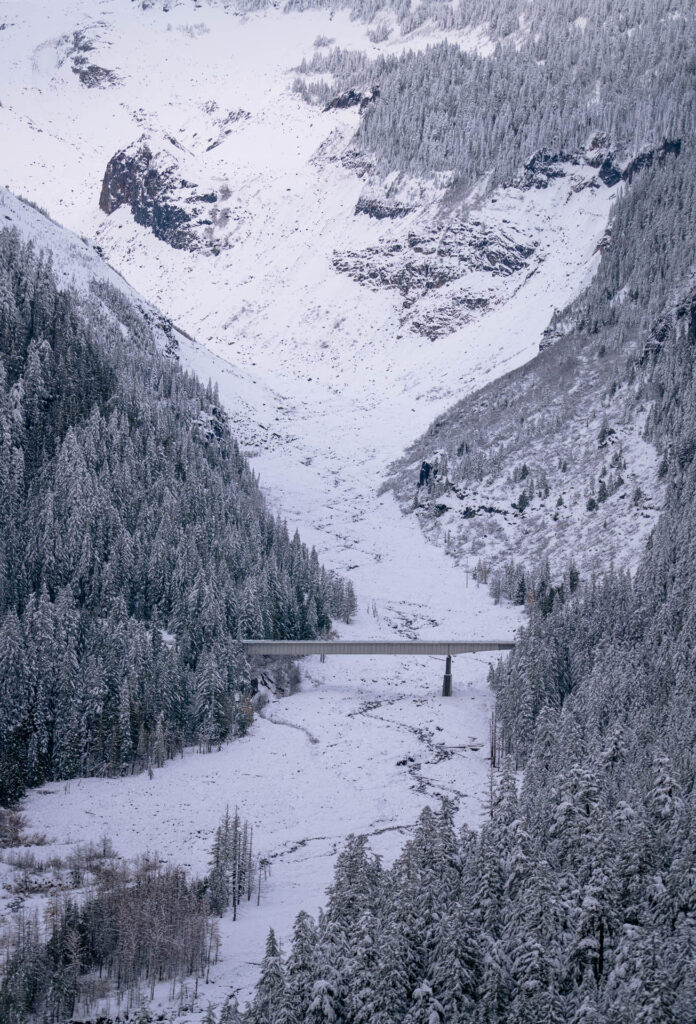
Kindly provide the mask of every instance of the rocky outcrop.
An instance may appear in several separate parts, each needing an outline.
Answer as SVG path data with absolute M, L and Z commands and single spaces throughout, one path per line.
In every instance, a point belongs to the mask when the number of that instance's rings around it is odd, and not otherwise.
M 375 86 L 363 92 L 355 89 L 350 89 L 332 98 L 324 107 L 324 112 L 337 109 L 346 109 L 354 106 L 358 106 L 361 112 L 378 98 L 380 94 L 379 86 Z
M 668 155 L 679 155 L 682 143 L 680 139 L 663 140 L 662 145 L 643 150 L 626 163 L 619 161 L 612 149 L 605 133 L 598 132 L 593 134 L 588 142 L 584 155 L 585 162 L 598 169 L 598 177 L 608 187 L 613 187 L 621 181 L 631 182 L 635 174 L 651 167 L 656 160 L 660 162 Z
M 566 175 L 563 164 L 576 163 L 578 158 L 564 152 L 550 153 L 546 151 L 538 151 L 525 164 L 522 173 L 516 183 L 520 187 L 526 189 L 535 188 L 539 189 L 547 188 L 551 181 Z
M 76 30 L 72 35 L 63 37 L 59 42 L 59 46 L 64 47 L 66 55 L 70 62 L 72 71 L 86 88 L 105 88 L 120 84 L 120 77 L 111 70 L 91 62 L 86 54 L 93 52 L 96 48 L 94 42 L 85 30 Z
M 415 315 L 411 317 L 410 324 L 412 330 L 432 341 L 450 334 L 471 320 L 473 312 L 486 309 L 489 305 L 489 299 L 484 296 L 473 295 L 465 292 L 454 295 L 446 302 L 433 309 L 421 310 Z
M 155 236 L 176 249 L 194 250 L 213 255 L 232 245 L 249 230 L 250 216 L 247 210 L 235 204 L 228 186 L 224 185 L 217 190 L 201 187 L 186 177 L 185 154 L 174 138 L 155 139 L 143 136 L 136 142 L 115 154 L 108 163 L 104 177 L 99 202 L 100 209 L 108 216 L 124 205 L 128 207 L 137 223 L 152 230 Z
M 194 247 L 195 238 L 191 228 L 192 214 L 183 208 L 179 194 L 181 189 L 195 187 L 177 177 L 177 163 L 162 153 L 154 154 L 147 140 L 142 138 L 132 146 L 115 154 L 108 163 L 104 177 L 99 202 L 100 209 L 108 216 L 125 204 L 129 207 L 136 222 L 151 229 L 156 236 L 173 247 L 182 249 Z
M 622 178 L 630 183 L 634 175 L 647 168 L 651 167 L 655 159 L 659 162 L 664 160 L 668 154 L 678 156 L 681 151 L 682 139 L 674 139 L 672 140 L 664 140 L 661 146 L 643 152 L 639 154 L 625 167 L 622 173 Z
M 405 216 L 412 211 L 410 207 L 396 200 L 390 201 L 378 195 L 362 194 L 359 198 L 354 211 L 356 215 L 365 214 L 376 219 L 396 219 Z
M 454 265 L 441 265 L 432 260 L 411 258 L 409 248 L 399 241 L 387 244 L 370 247 L 359 252 L 335 252 L 333 260 L 334 268 L 362 284 L 377 290 L 381 288 L 395 289 L 405 297 L 411 297 L 413 293 L 421 295 L 457 279 L 462 273 Z
M 408 300 L 426 294 L 460 278 L 475 269 L 497 276 L 507 276 L 524 267 L 534 250 L 533 246 L 515 241 L 503 233 L 471 221 L 456 221 L 443 228 L 433 227 L 419 232 L 411 231 L 403 241 L 386 241 L 359 251 L 338 251 L 334 253 L 333 264 L 336 270 L 371 288 L 389 288 L 397 290 Z

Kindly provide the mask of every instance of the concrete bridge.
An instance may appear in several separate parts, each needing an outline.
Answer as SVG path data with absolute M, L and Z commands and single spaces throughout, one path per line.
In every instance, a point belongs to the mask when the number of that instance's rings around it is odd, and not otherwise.
M 380 641 L 358 640 L 277 641 L 271 640 L 243 640 L 242 643 L 248 653 L 257 655 L 298 657 L 310 655 L 320 655 L 323 662 L 326 655 L 438 655 L 446 657 L 446 667 L 443 682 L 443 696 L 452 696 L 452 678 L 451 659 L 457 654 L 512 650 L 516 644 L 510 640 L 482 640 L 478 641 L 450 640 L 431 641 L 409 640 Z

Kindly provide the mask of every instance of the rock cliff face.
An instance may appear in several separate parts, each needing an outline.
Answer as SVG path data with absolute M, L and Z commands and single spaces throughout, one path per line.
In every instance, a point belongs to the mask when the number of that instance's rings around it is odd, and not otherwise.
M 155 236 L 176 249 L 194 250 L 214 255 L 233 244 L 245 228 L 248 217 L 244 210 L 234 205 L 229 188 L 214 189 L 201 187 L 188 179 L 180 157 L 180 148 L 173 139 L 155 140 L 143 136 L 130 146 L 118 152 L 109 160 L 104 177 L 99 202 L 100 209 L 108 216 L 124 205 L 128 207 L 137 223 L 152 230 Z
M 611 146 L 608 137 L 603 133 L 597 132 L 589 140 L 584 156 L 586 163 L 598 169 L 598 176 L 605 185 L 612 187 L 623 180 L 630 183 L 635 175 L 645 169 L 650 168 L 655 160 L 662 161 L 668 155 L 679 155 L 681 148 L 681 139 L 665 139 L 660 146 L 645 149 L 627 162 L 619 160 Z
M 527 189 L 532 188 L 547 188 L 552 180 L 566 176 L 565 165 L 578 163 L 577 158 L 567 153 L 561 151 L 554 153 L 539 151 L 532 156 L 525 165 L 516 183 L 521 188 Z
M 101 210 L 108 215 L 125 204 L 130 208 L 136 222 L 151 229 L 155 235 L 175 248 L 194 248 L 194 236 L 190 226 L 192 217 L 184 208 L 177 193 L 191 185 L 177 178 L 176 162 L 168 160 L 160 153 L 155 157 L 147 141 L 142 138 L 137 144 L 115 154 L 108 163 L 103 181 L 99 204 Z
M 362 194 L 356 203 L 355 214 L 365 214 L 378 220 L 387 219 L 396 219 L 405 216 L 412 211 L 410 207 L 398 201 L 391 201 L 378 194 L 373 195 L 368 192 Z

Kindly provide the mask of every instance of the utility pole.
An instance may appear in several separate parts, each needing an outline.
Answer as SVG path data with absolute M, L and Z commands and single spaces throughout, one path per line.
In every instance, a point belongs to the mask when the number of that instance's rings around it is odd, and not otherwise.
M 445 674 L 443 680 L 442 697 L 448 697 L 452 696 L 452 658 L 450 654 L 447 654 L 446 661 Z

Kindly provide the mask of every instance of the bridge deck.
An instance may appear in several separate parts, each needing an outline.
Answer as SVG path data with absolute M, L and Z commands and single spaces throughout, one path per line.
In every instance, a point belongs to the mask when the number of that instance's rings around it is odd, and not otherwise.
M 242 642 L 249 653 L 265 655 L 288 656 L 323 655 L 450 655 L 491 651 L 506 651 L 514 649 L 515 644 L 512 640 L 476 641 L 449 640 L 445 641 L 413 641 L 409 640 L 389 641 L 347 641 L 341 640 L 295 641 L 246 640 Z

